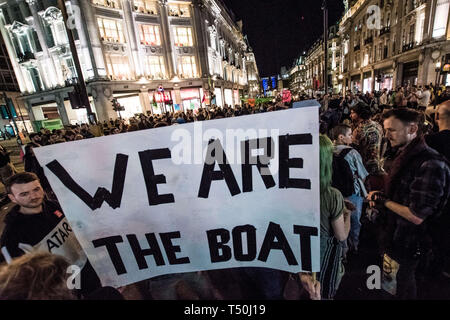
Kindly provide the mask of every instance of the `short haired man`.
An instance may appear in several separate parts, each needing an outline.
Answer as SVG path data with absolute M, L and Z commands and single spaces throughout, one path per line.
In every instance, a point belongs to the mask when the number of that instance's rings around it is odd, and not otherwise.
M 55 229 L 65 217 L 61 208 L 57 202 L 49 201 L 45 199 L 45 193 L 37 176 L 34 173 L 25 172 L 14 175 L 6 181 L 6 190 L 11 201 L 16 204 L 6 216 L 4 221 L 6 225 L 0 239 L 0 261 L 4 260 L 8 261 L 12 258 L 18 257 L 26 253 L 26 247 L 32 247 L 37 245 Z M 88 260 L 82 269 L 81 278 L 81 289 L 85 292 L 91 291 L 99 287 L 100 283 L 98 278 Z
M 383 114 L 386 137 L 393 147 L 399 147 L 387 179 L 385 194 L 375 191 L 370 192 L 367 197 L 371 206 L 376 206 L 380 209 L 386 211 L 385 248 L 388 255 L 400 264 L 397 276 L 397 296 L 401 299 L 416 299 L 417 291 L 415 274 L 421 258 L 430 252 L 429 239 L 424 221 L 429 221 L 440 214 L 445 206 L 450 193 L 450 169 L 444 157 L 426 145 L 421 130 L 423 119 L 423 114 L 407 108 L 400 108 L 391 110 Z
M 436 114 L 436 121 L 439 128 L 439 132 L 426 136 L 425 138 L 428 145 L 442 154 L 450 161 L 450 100 L 448 100 L 438 105 L 438 110 Z
M 442 216 L 437 219 L 431 228 L 433 227 L 435 256 L 436 257 L 435 264 L 443 272 L 441 273 L 450 278 L 450 232 L 449 234 L 450 226 L 450 200 L 448 200 L 447 205 L 443 212 Z M 438 110 L 436 114 L 436 121 L 439 127 L 439 132 L 428 135 L 425 138 L 427 144 L 444 156 L 450 161 L 450 100 L 448 100 L 438 105 Z
M 39 133 L 31 133 L 29 136 L 31 142 L 28 144 L 33 147 L 38 147 L 42 146 L 42 141 L 41 137 Z
M 335 155 L 343 157 L 348 164 L 352 172 L 354 193 L 347 198 L 346 199 L 352 202 L 356 209 L 352 212 L 351 219 L 351 227 L 347 241 L 350 252 L 356 253 L 358 252 L 359 238 L 361 226 L 360 220 L 363 206 L 363 202 L 366 191 L 364 184 L 364 182 L 368 175 L 367 171 L 363 164 L 362 158 L 358 151 L 351 147 L 352 141 L 352 131 L 350 126 L 341 124 L 332 129 L 332 136 L 335 147 L 334 152 Z
M 419 110 L 421 111 L 425 111 L 428 105 L 430 104 L 431 96 L 430 86 L 426 85 L 425 86 L 423 91 L 418 91 L 416 95 L 418 102 Z

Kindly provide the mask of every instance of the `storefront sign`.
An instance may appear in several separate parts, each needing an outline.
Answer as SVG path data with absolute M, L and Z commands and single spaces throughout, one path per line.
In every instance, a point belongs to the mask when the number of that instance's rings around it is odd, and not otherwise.
M 104 286 L 118 287 L 165 274 L 239 267 L 267 267 L 295 273 L 302 271 L 320 271 L 319 237 L 320 215 L 319 168 L 319 132 L 317 107 L 278 111 L 255 115 L 191 123 L 47 146 L 35 149 L 35 154 L 60 202 L 71 227 Z

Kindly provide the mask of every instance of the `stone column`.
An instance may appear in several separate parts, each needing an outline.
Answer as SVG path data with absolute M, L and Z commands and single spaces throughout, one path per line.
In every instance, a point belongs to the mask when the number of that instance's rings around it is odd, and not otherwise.
M 374 92 L 375 90 L 375 71 L 373 67 L 372 66 L 371 73 L 372 82 L 371 85 L 371 92 Z
M 32 13 L 33 19 L 33 23 L 32 25 L 37 34 L 38 38 L 44 54 L 41 63 L 44 62 L 46 66 L 48 66 L 49 70 L 46 70 L 46 73 L 51 75 L 50 79 L 53 79 L 48 82 L 46 76 L 42 79 L 44 83 L 47 81 L 46 85 L 47 87 L 52 88 L 58 85 L 56 77 L 56 69 L 54 63 L 49 51 L 46 40 L 45 33 L 42 23 L 41 17 L 39 15 L 37 11 L 37 7 L 36 0 L 26 0 L 29 6 Z M 22 1 L 20 5 L 25 5 Z
M 65 125 L 70 125 L 70 121 L 68 116 L 67 111 L 65 107 L 63 94 L 61 93 L 55 95 L 55 102 L 57 103 L 58 111 L 61 117 L 64 126 Z
M 93 9 L 91 5 L 91 1 L 79 0 L 79 6 L 84 23 L 82 25 L 86 25 L 86 30 L 84 30 L 86 38 L 89 44 L 88 46 L 95 79 L 103 78 L 107 78 L 107 73 L 105 61 L 103 54 L 103 47 L 100 39 L 98 25 L 96 17 Z
M 122 5 L 124 17 L 125 26 L 125 30 L 128 35 L 128 45 L 127 43 L 128 50 L 131 54 L 129 60 L 131 63 L 131 69 L 135 76 L 136 80 L 143 76 L 143 69 L 141 64 L 139 60 L 138 44 L 136 34 L 134 19 L 132 10 L 131 5 L 131 1 L 127 0 L 122 0 Z
M 159 9 L 161 21 L 162 37 L 164 47 L 165 51 L 165 61 L 168 71 L 168 76 L 171 80 L 177 73 L 173 56 L 172 43 L 170 32 L 170 28 L 168 20 L 167 4 L 167 0 L 159 0 Z
M 24 99 L 23 102 L 24 105 L 26 109 L 31 123 L 33 127 L 33 129 L 36 133 L 38 131 L 35 123 L 36 119 L 33 112 L 31 104 L 29 101 Z
M 84 13 L 81 9 L 79 0 L 71 0 L 71 7 L 73 18 L 74 16 L 73 22 L 69 23 L 69 27 L 74 23 L 76 28 L 79 39 L 80 44 L 78 53 L 81 58 L 82 56 L 85 63 L 84 79 L 94 78 L 94 79 L 98 78 L 98 73 L 95 66 L 95 61 L 91 46 L 90 45 L 89 36 L 86 23 L 81 22 L 86 21 L 84 18 Z
M 151 103 L 149 95 L 148 88 L 141 88 L 140 91 L 139 96 L 141 104 L 141 107 L 142 105 L 144 109 L 142 113 L 147 114 L 147 110 L 148 111 L 152 112 Z
M 112 94 L 112 89 L 110 89 L 108 85 L 98 85 L 92 86 L 93 94 L 97 98 L 94 99 L 95 107 L 97 113 L 97 117 L 99 122 L 108 121 L 111 117 L 114 121 L 118 117 L 117 113 L 113 110 L 111 101 L 113 97 Z M 105 90 L 108 95 L 107 97 L 105 94 Z
M 194 40 L 196 44 L 197 50 L 196 50 L 199 63 L 197 64 L 200 77 L 205 78 L 210 74 L 208 66 L 208 48 L 207 41 L 205 41 L 207 34 L 205 30 L 205 23 L 203 17 L 202 11 L 205 7 L 201 1 L 196 1 L 191 5 L 192 19 L 194 30 Z

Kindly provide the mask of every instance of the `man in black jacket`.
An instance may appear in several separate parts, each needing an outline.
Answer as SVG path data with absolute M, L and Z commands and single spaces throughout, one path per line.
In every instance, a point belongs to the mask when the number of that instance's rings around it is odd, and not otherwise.
M 16 204 L 6 216 L 4 221 L 6 225 L 0 240 L 0 263 L 4 260 L 9 263 L 12 258 L 18 257 L 32 250 L 46 250 L 51 253 L 64 255 L 82 268 L 81 275 L 81 293 L 88 293 L 100 287 L 100 281 L 74 236 L 73 231 L 66 220 L 60 205 L 56 202 L 46 200 L 44 191 L 37 176 L 32 173 L 25 172 L 14 175 L 6 181 L 6 190 L 11 201 Z

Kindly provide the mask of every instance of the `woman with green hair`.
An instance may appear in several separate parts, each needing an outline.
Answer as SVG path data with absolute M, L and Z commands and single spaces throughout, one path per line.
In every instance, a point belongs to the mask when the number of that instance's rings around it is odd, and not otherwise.
M 347 210 L 342 194 L 336 189 L 331 186 L 332 178 L 333 144 L 331 140 L 325 135 L 319 135 L 320 153 L 320 250 L 320 272 L 318 282 L 314 280 L 311 274 L 301 273 L 300 278 L 303 285 L 310 295 L 311 299 L 333 299 L 339 286 L 341 280 L 344 273 L 344 267 L 342 262 L 343 254 L 343 242 L 347 238 L 350 228 L 350 215 L 351 211 Z

